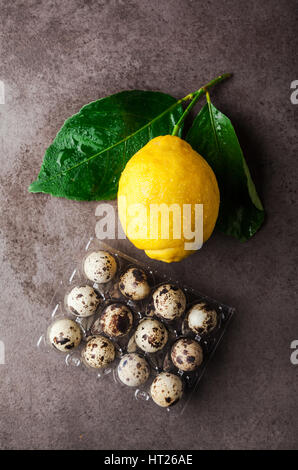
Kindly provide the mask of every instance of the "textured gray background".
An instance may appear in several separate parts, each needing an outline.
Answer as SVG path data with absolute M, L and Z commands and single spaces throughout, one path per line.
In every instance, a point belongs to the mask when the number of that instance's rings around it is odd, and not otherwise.
M 1 1 L 1 77 L 6 87 L 6 105 L 0 105 L 1 167 L 0 181 L 1 207 L 1 299 L 0 338 L 6 346 L 6 365 L 0 365 L 0 448 L 117 449 L 298 448 L 298 368 L 290 364 L 290 342 L 298 337 L 297 304 L 297 144 L 297 107 L 290 103 L 290 82 L 298 78 L 297 61 L 297 0 L 242 1 L 231 0 L 75 1 Z M 154 406 L 150 410 L 127 393 L 122 394 L 107 380 L 106 386 L 94 385 L 92 378 L 75 376 L 54 357 L 43 357 L 35 349 L 36 340 L 48 323 L 48 304 L 66 265 L 71 262 L 76 246 L 94 232 L 96 203 L 80 203 L 27 193 L 26 188 L 38 173 L 44 151 L 65 119 L 87 102 L 123 89 L 157 89 L 181 97 L 226 70 L 233 72 L 235 77 L 213 91 L 213 102 L 233 120 L 267 213 L 267 223 L 256 237 L 245 244 L 216 233 L 200 253 L 178 264 L 167 266 L 155 262 L 154 266 L 237 308 L 238 313 L 208 370 L 193 402 L 179 422 L 168 420 Z M 130 254 L 145 259 L 127 240 L 118 244 Z

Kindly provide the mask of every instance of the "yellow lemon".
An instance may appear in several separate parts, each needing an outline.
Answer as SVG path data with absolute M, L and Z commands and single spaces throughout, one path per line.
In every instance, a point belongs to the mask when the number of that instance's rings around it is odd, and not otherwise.
M 217 181 L 213 171 L 204 158 L 200 155 L 185 141 L 175 136 L 166 135 L 157 137 L 150 141 L 130 159 L 120 177 L 118 195 L 118 210 L 121 223 L 125 233 L 132 243 L 138 248 L 144 250 L 149 257 L 166 262 L 179 261 L 188 256 L 197 249 L 189 243 L 195 240 L 197 215 L 201 215 L 201 244 L 211 236 L 218 216 L 220 197 Z M 199 211 L 198 207 L 203 209 L 203 214 Z

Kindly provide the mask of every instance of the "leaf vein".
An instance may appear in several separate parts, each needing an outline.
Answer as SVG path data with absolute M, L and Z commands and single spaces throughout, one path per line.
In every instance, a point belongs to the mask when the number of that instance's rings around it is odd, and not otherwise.
M 107 148 L 106 148 L 69 168 L 56 174 L 50 178 L 37 180 L 36 183 L 47 183 L 51 181 L 56 179 L 56 178 L 66 174 L 78 167 L 84 164 L 105 153 L 126 142 L 145 129 L 149 126 L 151 126 L 153 122 L 155 122 L 162 118 L 166 114 L 173 110 L 181 104 L 181 100 L 178 100 L 172 105 L 160 114 L 143 126 L 133 133 L 129 135 Z

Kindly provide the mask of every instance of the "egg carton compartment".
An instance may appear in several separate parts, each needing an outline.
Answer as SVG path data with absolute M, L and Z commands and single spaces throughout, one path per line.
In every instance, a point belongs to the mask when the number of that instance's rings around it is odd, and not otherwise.
M 161 276 L 157 271 L 95 238 L 90 238 L 84 249 L 76 255 L 68 276 L 61 280 L 50 304 L 50 318 L 48 330 L 38 339 L 37 348 L 44 353 L 55 352 L 67 366 L 71 367 L 79 373 L 88 373 L 101 382 L 105 379 L 113 380 L 117 385 L 131 390 L 137 400 L 141 400 L 153 406 L 159 405 L 170 416 L 180 415 L 188 404 L 202 377 L 208 362 L 214 353 L 235 311 L 233 308 L 218 302 L 174 280 L 169 276 Z

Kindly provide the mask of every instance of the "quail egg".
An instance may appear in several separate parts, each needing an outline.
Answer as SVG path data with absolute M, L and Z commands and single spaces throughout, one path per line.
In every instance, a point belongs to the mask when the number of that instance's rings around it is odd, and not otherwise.
M 147 362 L 143 357 L 138 354 L 134 353 L 130 353 L 123 356 L 118 366 L 118 376 L 121 382 L 128 386 L 134 387 L 139 386 L 145 383 L 148 379 L 150 374 L 150 370 L 149 366 Z
M 138 347 L 144 351 L 149 353 L 153 353 L 159 351 L 164 347 L 167 342 L 168 338 L 168 332 L 164 325 L 159 321 L 155 319 L 148 318 L 140 322 L 136 330 L 135 335 L 135 341 Z
M 64 352 L 68 352 L 72 349 L 76 348 L 80 344 L 82 337 L 81 329 L 78 324 L 74 321 L 68 318 L 63 318 L 55 321 L 50 327 L 48 333 L 49 341 L 54 347 L 60 351 Z
M 100 302 L 100 298 L 96 291 L 89 285 L 80 286 L 74 287 L 68 295 L 66 301 L 68 309 L 75 315 L 81 317 L 88 317 L 94 314 L 96 311 Z
M 114 361 L 115 357 L 115 348 L 112 342 L 108 338 L 99 335 L 91 338 L 87 343 L 82 353 L 82 358 L 86 364 L 93 368 L 102 368 Z
M 197 304 L 196 304 L 189 310 L 187 318 L 189 328 L 194 332 L 202 336 L 208 334 L 217 327 L 217 312 L 212 308 L 210 308 L 206 303 L 202 302 Z
M 155 311 L 157 315 L 167 320 L 173 320 L 179 317 L 184 313 L 186 305 L 186 300 L 185 295 L 181 289 L 174 285 L 168 284 L 163 284 L 157 288 L 153 295 L 153 299 Z
M 130 268 L 121 276 L 119 284 L 119 288 L 121 292 L 124 296 L 128 298 L 136 301 L 141 300 L 145 298 L 149 295 L 150 291 L 150 287 L 148 281 L 146 273 L 142 269 L 133 267 Z
M 167 407 L 172 405 L 178 401 L 182 397 L 183 391 L 183 385 L 181 379 L 177 376 L 171 373 L 166 372 L 162 372 L 156 377 L 152 383 L 150 390 L 151 396 L 154 402 L 158 405 L 162 407 Z
M 172 348 L 171 353 L 171 358 L 174 365 L 181 370 L 186 372 L 188 371 L 192 371 L 199 367 L 203 361 L 203 352 L 200 344 L 196 341 L 189 338 L 181 338 L 175 342 Z
M 100 319 L 100 325 L 103 332 L 109 336 L 116 337 L 122 336 L 128 333 L 131 329 L 133 322 L 133 315 L 130 309 L 126 305 L 119 303 L 115 303 L 110 305 L 105 308 L 102 315 Z
M 90 253 L 85 259 L 84 264 L 84 271 L 88 279 L 94 282 L 102 284 L 109 282 L 115 276 L 117 269 L 117 264 L 113 256 L 107 252 L 103 251 L 98 251 Z

